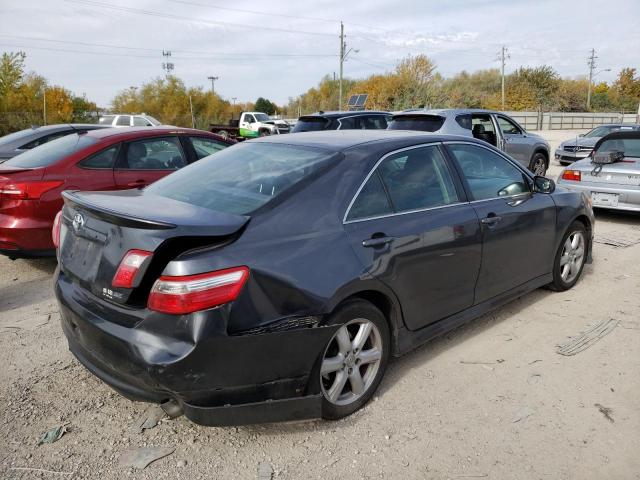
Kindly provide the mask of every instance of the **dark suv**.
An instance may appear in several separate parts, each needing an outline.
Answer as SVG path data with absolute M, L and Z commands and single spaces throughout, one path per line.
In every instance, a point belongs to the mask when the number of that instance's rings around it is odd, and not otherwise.
M 291 133 L 311 131 L 329 130 L 378 129 L 386 129 L 391 118 L 391 113 L 382 111 L 338 111 L 326 112 L 320 111 L 313 114 L 301 116 L 291 131 Z

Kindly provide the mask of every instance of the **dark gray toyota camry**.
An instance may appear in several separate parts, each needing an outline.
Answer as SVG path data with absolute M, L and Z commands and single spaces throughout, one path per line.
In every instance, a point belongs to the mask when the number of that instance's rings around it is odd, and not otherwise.
M 553 180 L 533 175 L 499 150 L 475 139 L 396 131 L 337 131 L 275 136 L 239 144 L 197 162 L 142 190 L 111 192 L 64 192 L 65 205 L 54 226 L 59 262 L 55 288 L 61 311 L 62 326 L 72 352 L 85 367 L 122 394 L 132 399 L 161 403 L 166 410 L 205 425 L 224 425 L 323 417 L 333 420 L 353 413 L 370 399 L 382 379 L 389 359 L 538 287 L 567 290 L 578 281 L 585 262 L 590 258 L 594 220 L 589 198 L 554 185 Z

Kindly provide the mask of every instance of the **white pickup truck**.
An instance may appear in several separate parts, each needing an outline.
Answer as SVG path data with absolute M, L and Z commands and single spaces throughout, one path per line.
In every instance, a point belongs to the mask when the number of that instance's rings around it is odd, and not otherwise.
M 240 116 L 238 120 L 230 120 L 229 124 L 225 125 L 215 124 L 210 124 L 210 131 L 227 138 L 232 138 L 239 140 L 275 134 L 280 134 L 289 133 L 290 127 L 288 123 L 282 120 L 272 120 L 265 113 L 259 112 L 241 112 Z

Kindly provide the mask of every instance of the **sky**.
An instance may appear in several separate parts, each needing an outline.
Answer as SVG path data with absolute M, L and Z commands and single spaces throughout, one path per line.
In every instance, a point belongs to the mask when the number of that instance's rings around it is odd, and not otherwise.
M 640 0 L 597 1 L 449 0 L 374 0 L 349 2 L 345 0 L 295 2 L 283 0 L 233 2 L 215 0 L 0 0 L 0 51 L 25 51 L 27 68 L 47 78 L 50 84 L 58 84 L 107 108 L 118 91 L 140 85 L 164 74 L 162 63 L 168 61 L 174 64 L 173 72 L 189 86 L 211 87 L 209 76 L 218 77 L 214 91 L 229 100 L 254 101 L 261 95 L 281 105 L 317 84 L 324 75 L 338 75 L 340 21 L 344 22 L 348 56 L 344 66 L 344 77 L 357 78 L 393 70 L 398 60 L 408 55 L 426 54 L 436 62 L 438 72 L 447 77 L 459 72 L 500 67 L 499 54 L 503 44 L 507 49 L 506 73 L 522 66 L 551 65 L 561 76 L 575 78 L 588 75 L 587 57 L 593 47 L 596 51 L 596 81 L 612 81 L 621 67 L 640 67 Z M 163 51 L 172 53 L 169 60 L 163 57 Z

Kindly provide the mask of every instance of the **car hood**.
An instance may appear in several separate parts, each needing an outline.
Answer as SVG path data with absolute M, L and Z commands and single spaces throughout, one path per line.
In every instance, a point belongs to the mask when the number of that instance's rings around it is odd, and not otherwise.
M 567 146 L 594 147 L 597 142 L 601 137 L 578 137 L 562 142 L 560 145 L 561 148 Z

